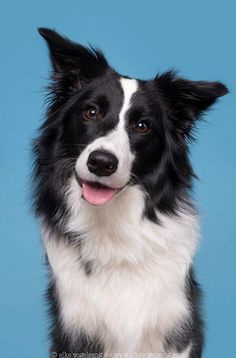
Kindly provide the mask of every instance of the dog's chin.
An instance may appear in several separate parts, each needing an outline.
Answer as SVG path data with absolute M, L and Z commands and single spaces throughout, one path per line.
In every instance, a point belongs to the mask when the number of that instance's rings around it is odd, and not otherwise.
M 107 186 L 98 182 L 95 182 L 81 179 L 78 175 L 76 175 L 76 179 L 82 190 L 82 195 L 81 195 L 84 200 L 90 204 L 96 206 L 101 206 L 112 200 L 115 196 L 123 190 L 125 186 L 123 186 L 119 188 L 115 188 Z

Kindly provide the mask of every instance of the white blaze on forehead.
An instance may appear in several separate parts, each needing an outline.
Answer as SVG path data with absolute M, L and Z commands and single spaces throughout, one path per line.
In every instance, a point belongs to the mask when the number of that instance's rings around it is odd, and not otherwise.
M 125 115 L 127 111 L 130 107 L 131 103 L 131 98 L 138 88 L 138 84 L 137 80 L 131 79 L 121 78 L 120 81 L 124 94 L 124 99 L 122 108 L 119 116 L 121 124 L 123 125 L 125 124 L 124 121 Z

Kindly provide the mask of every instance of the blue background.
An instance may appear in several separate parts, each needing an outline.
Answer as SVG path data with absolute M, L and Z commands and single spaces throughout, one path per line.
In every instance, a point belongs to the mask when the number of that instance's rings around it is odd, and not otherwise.
M 236 299 L 235 276 L 235 203 L 236 199 L 235 144 L 236 119 L 235 98 L 236 85 L 235 80 L 236 55 L 235 50 L 235 7 L 233 1 L 193 1 L 189 0 L 169 1 L 141 1 L 135 0 L 105 1 L 74 1 L 9 1 L 1 5 L 1 58 L 1 203 L 0 214 L 1 248 L 0 252 L 1 282 L 0 304 L 1 310 L 0 339 L 1 357 L 47 358 L 48 343 L 46 334 L 47 324 L 43 292 L 46 282 L 46 273 L 37 224 L 30 214 L 28 195 L 30 164 L 30 141 L 41 121 L 43 112 L 43 89 L 46 85 L 49 65 L 45 43 L 35 29 L 40 26 L 52 27 L 66 35 L 85 44 L 91 43 L 102 48 L 113 66 L 122 73 L 143 78 L 151 77 L 156 73 L 173 67 L 178 69 L 182 75 L 193 79 L 220 80 L 226 83 L 232 93 L 221 99 L 208 114 L 206 123 L 199 124 L 198 141 L 192 148 L 192 157 L 195 169 L 200 179 L 195 186 L 195 195 L 202 214 L 202 241 L 196 260 L 198 276 L 205 292 L 204 304 L 207 326 L 207 338 L 204 358 L 235 357 L 235 305 Z

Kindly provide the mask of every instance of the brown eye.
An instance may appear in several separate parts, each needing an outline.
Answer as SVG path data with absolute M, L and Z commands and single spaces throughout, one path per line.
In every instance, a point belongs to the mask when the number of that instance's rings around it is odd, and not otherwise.
M 150 132 L 151 128 L 151 125 L 149 121 L 147 120 L 139 120 L 141 121 L 137 122 L 135 129 L 137 131 L 140 133 L 145 134 L 149 132 Z
M 98 116 L 98 111 L 95 107 L 91 107 L 84 111 L 82 113 L 83 118 L 88 121 L 93 121 L 97 120 Z

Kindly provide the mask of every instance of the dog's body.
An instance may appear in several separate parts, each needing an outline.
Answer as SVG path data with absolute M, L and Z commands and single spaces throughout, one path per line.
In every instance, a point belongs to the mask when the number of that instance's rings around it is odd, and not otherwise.
M 191 184 L 193 173 L 188 157 L 187 141 L 195 121 L 217 98 L 227 92 L 225 86 L 217 82 L 196 82 L 184 80 L 169 72 L 150 81 L 140 81 L 118 75 L 108 64 L 100 52 L 89 50 L 61 37 L 53 31 L 41 29 L 41 33 L 48 43 L 54 68 L 51 103 L 46 121 L 35 144 L 36 165 L 35 170 L 35 207 L 42 224 L 42 235 L 49 264 L 50 284 L 48 295 L 53 315 L 51 351 L 77 353 L 155 353 L 164 358 L 176 354 L 183 358 L 201 357 L 203 339 L 202 324 L 199 307 L 199 289 L 193 277 L 192 263 L 198 241 L 198 218 L 188 194 Z

